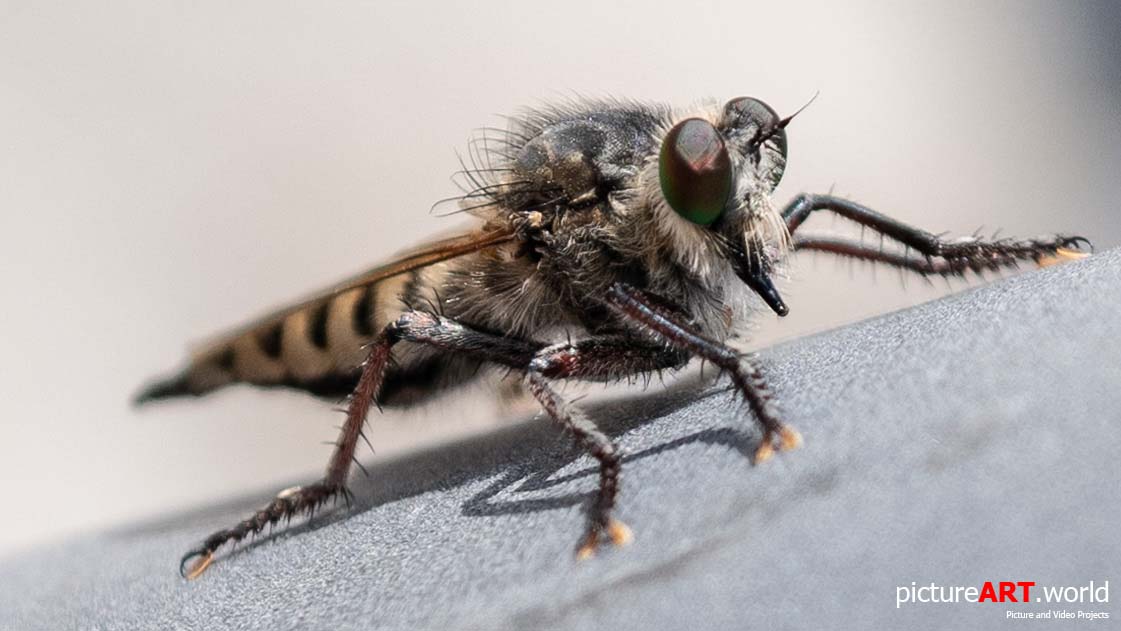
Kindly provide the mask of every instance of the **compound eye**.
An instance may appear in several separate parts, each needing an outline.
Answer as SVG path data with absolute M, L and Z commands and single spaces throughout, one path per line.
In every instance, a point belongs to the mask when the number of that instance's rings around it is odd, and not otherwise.
M 777 113 L 768 105 L 761 100 L 750 97 L 740 97 L 731 100 L 725 105 L 723 114 L 722 125 L 726 127 L 741 128 L 755 127 L 759 129 L 770 129 L 777 125 L 780 119 Z
M 776 152 L 783 158 L 772 170 L 771 177 L 775 186 L 781 178 L 787 152 L 787 138 L 785 130 L 779 126 L 782 122 L 777 112 L 761 100 L 750 97 L 740 97 L 731 100 L 725 105 L 721 123 L 722 128 L 729 131 L 738 130 L 749 134 L 753 144 L 748 148 L 755 151 L 761 151 L 764 145 Z
M 664 197 L 671 207 L 684 218 L 699 225 L 710 225 L 721 215 L 731 194 L 733 186 L 733 167 L 723 139 L 714 126 L 707 121 L 697 118 L 690 118 L 680 122 L 669 131 L 663 141 L 660 153 L 659 164 L 660 183 Z

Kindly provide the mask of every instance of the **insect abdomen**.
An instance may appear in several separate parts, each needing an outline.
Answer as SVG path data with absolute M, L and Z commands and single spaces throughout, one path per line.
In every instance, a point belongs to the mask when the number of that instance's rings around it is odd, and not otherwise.
M 187 367 L 176 376 L 155 383 L 144 389 L 136 398 L 137 403 L 179 396 L 199 396 L 235 382 L 265 386 L 287 386 L 326 396 L 346 394 L 353 386 L 365 354 L 364 348 L 390 320 L 400 313 L 403 299 L 415 290 L 417 274 L 410 272 L 303 304 L 299 307 L 267 318 L 251 328 L 240 330 L 219 339 L 193 355 Z

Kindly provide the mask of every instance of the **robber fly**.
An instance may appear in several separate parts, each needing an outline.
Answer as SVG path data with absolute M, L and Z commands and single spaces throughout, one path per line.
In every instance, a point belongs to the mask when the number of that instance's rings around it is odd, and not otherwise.
M 787 126 L 791 121 L 757 98 L 741 97 L 684 111 L 623 101 L 580 102 L 532 110 L 515 119 L 506 130 L 483 130 L 464 168 L 465 194 L 457 200 L 460 210 L 479 220 L 475 229 L 427 245 L 221 337 L 195 355 L 178 375 L 151 385 L 137 397 L 140 402 L 186 395 L 202 395 L 234 383 L 290 387 L 322 396 L 349 395 L 346 419 L 322 481 L 286 490 L 243 521 L 214 533 L 183 557 L 179 570 L 190 579 L 202 574 L 222 545 L 241 540 L 283 520 L 312 513 L 330 499 L 350 499 L 345 485 L 370 406 L 410 405 L 475 376 L 481 363 L 513 371 L 551 419 L 599 462 L 599 483 L 576 554 L 590 557 L 601 543 L 625 544 L 631 531 L 613 516 L 620 476 L 620 450 L 584 413 L 564 400 L 553 386 L 558 380 L 613 381 L 657 371 L 679 369 L 696 357 L 720 368 L 744 398 L 762 432 L 755 462 L 800 445 L 801 435 L 782 420 L 758 359 L 726 345 L 743 323 L 764 305 L 782 317 L 789 311 L 772 278 L 791 251 L 816 250 L 929 275 L 957 275 L 1084 256 L 1085 238 L 1062 235 L 1031 240 L 966 238 L 947 239 L 900 222 L 857 203 L 830 195 L 801 194 L 779 209 L 769 198 L 783 174 L 787 155 Z M 839 215 L 883 236 L 878 247 L 844 239 L 803 235 L 798 228 L 818 210 Z M 898 246 L 884 250 L 883 239 Z

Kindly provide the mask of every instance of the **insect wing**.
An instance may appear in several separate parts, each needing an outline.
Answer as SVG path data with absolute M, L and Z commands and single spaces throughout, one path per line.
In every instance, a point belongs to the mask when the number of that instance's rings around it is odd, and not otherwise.
M 292 305 L 280 309 L 215 338 L 194 353 L 186 369 L 172 378 L 154 383 L 142 391 L 136 399 L 138 403 L 175 396 L 201 394 L 231 383 L 244 382 L 266 385 L 289 385 L 321 394 L 333 393 L 335 386 L 344 386 L 362 361 L 362 345 L 370 341 L 385 324 L 376 316 L 400 298 L 399 290 L 410 273 L 438 263 L 511 242 L 517 238 L 513 232 L 503 229 L 482 229 L 431 242 L 400 254 L 391 261 L 366 271 Z

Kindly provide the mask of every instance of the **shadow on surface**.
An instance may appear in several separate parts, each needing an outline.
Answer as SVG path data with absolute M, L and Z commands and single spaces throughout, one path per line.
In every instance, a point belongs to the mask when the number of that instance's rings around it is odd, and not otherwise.
M 349 509 L 338 503 L 290 526 L 281 524 L 221 555 L 232 558 L 249 552 L 261 544 L 317 530 L 381 506 L 436 490 L 454 488 L 497 475 L 496 479 L 462 505 L 463 516 L 480 517 L 534 512 L 572 506 L 590 500 L 594 495 L 594 482 L 585 492 L 564 494 L 552 497 L 495 501 L 499 496 L 539 492 L 586 477 L 595 479 L 599 471 L 588 455 L 541 415 L 511 426 L 374 465 L 352 475 L 349 486 L 354 498 Z M 583 410 L 607 434 L 617 441 L 620 437 L 704 399 L 716 396 L 731 396 L 731 385 L 692 373 L 664 387 L 656 386 L 609 401 L 590 404 Z M 748 406 L 735 406 L 727 421 L 733 426 L 701 430 L 637 452 L 623 454 L 623 465 L 696 443 L 728 446 L 750 460 L 759 441 Z M 269 501 L 258 496 L 237 498 L 200 511 L 190 511 L 191 522 L 228 526 L 222 519 L 241 519 Z M 183 521 L 173 519 L 117 531 L 122 536 L 183 528 Z M 583 458 L 589 458 L 589 466 L 567 475 L 556 474 Z M 210 533 L 205 526 L 198 534 L 199 541 Z

